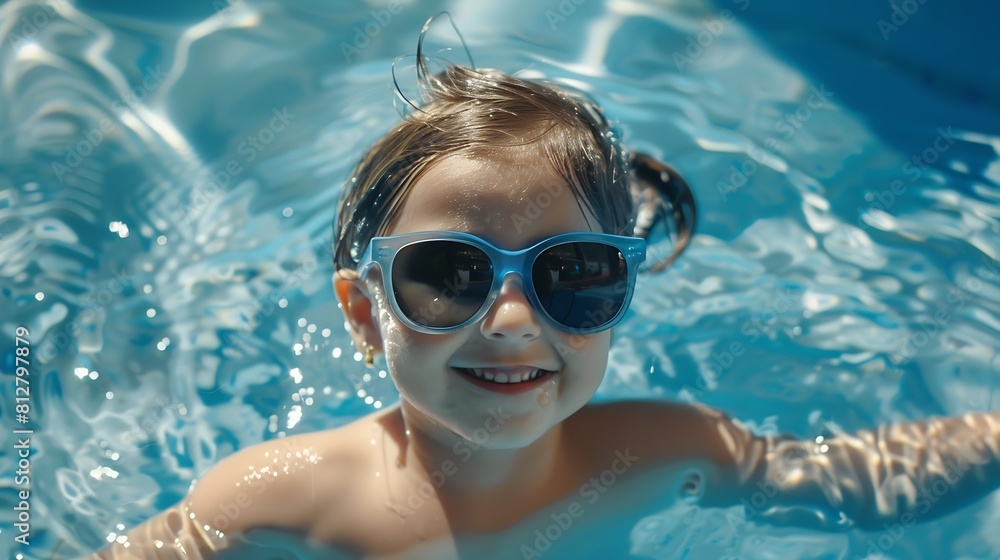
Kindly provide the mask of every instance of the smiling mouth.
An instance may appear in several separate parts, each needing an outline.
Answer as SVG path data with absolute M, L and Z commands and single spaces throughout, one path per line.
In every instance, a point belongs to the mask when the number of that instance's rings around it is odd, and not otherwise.
M 483 380 L 499 384 L 515 384 L 532 381 L 550 372 L 539 368 L 454 368 L 462 373 Z
M 538 368 L 466 368 L 454 367 L 453 369 L 469 382 L 473 384 L 499 393 L 512 394 L 528 391 L 540 386 L 557 372 Z

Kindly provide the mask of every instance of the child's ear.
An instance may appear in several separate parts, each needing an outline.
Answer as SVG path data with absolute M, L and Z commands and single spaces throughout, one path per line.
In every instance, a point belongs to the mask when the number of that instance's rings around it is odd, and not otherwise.
M 368 344 L 377 352 L 382 351 L 381 335 L 373 310 L 373 302 L 364 283 L 349 272 L 339 271 L 333 274 L 333 285 L 336 296 L 344 312 L 349 332 L 358 351 L 364 353 Z

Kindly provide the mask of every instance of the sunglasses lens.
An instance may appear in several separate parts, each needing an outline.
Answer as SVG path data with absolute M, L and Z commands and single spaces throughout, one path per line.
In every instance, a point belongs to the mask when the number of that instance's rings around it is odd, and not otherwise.
M 571 329 L 589 329 L 602 326 L 612 320 L 622 308 L 627 292 L 628 264 L 617 247 L 597 242 L 574 242 L 555 246 L 546 250 L 537 257 L 532 268 L 532 277 L 535 290 L 540 302 L 552 319 Z
M 412 321 L 423 326 L 440 328 L 455 326 L 465 322 L 479 310 L 488 297 L 493 279 L 493 266 L 488 256 L 481 250 L 471 245 L 456 241 L 428 241 L 411 244 L 399 250 L 392 265 L 391 274 L 395 299 L 403 314 Z

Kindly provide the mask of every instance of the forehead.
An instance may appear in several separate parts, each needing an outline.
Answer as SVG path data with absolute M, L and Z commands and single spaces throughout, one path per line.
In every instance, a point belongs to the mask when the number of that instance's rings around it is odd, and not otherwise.
M 510 249 L 520 248 L 540 239 L 561 233 L 600 229 L 595 218 L 576 197 L 573 190 L 541 154 L 521 153 L 487 159 L 453 155 L 445 158 L 433 165 L 413 186 L 390 233 L 396 235 L 421 231 L 443 230 L 462 231 L 478 235 Z

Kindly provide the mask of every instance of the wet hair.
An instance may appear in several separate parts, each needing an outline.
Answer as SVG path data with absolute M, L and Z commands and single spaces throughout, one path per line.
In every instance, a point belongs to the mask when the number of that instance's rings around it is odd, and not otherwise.
M 541 154 L 570 187 L 577 199 L 595 216 L 602 232 L 632 236 L 633 201 L 629 191 L 625 159 L 616 135 L 598 106 L 585 97 L 551 85 L 526 81 L 498 71 L 450 65 L 434 76 L 418 73 L 425 103 L 405 117 L 400 124 L 374 144 L 353 171 L 341 195 L 334 230 L 334 263 L 337 270 L 354 268 L 371 238 L 387 233 L 416 181 L 437 162 L 453 154 L 488 159 L 504 150 L 522 149 Z

